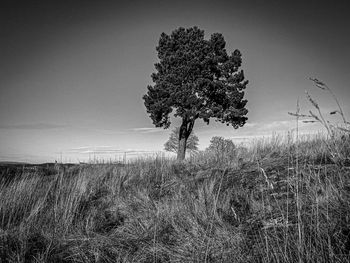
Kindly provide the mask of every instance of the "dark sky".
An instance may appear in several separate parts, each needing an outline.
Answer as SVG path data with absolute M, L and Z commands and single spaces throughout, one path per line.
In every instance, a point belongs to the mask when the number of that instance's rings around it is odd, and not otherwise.
M 349 9 L 344 1 L 157 1 L 20 1 L 13 0 L 1 5 L 0 25 L 0 160 L 51 161 L 61 153 L 71 160 L 83 159 L 94 153 L 107 156 L 128 150 L 160 151 L 169 134 L 169 130 L 155 129 L 147 115 L 141 98 L 151 81 L 150 74 L 155 70 L 153 65 L 157 60 L 155 47 L 162 32 L 170 34 L 175 28 L 197 26 L 204 30 L 207 37 L 216 32 L 222 33 L 227 43 L 228 53 L 237 48 L 243 53 L 243 68 L 249 83 L 246 94 L 248 100 L 249 120 L 245 127 L 237 130 L 216 124 L 206 126 L 199 120 L 195 126 L 195 133 L 199 136 L 201 149 L 206 147 L 212 135 L 220 135 L 229 138 L 244 138 L 269 134 L 273 131 L 285 131 L 294 127 L 294 120 L 287 115 L 287 111 L 295 111 L 296 100 L 300 97 L 302 110 L 307 111 L 311 107 L 305 100 L 304 90 L 308 90 L 319 102 L 325 113 L 335 108 L 335 104 L 328 95 L 313 86 L 308 77 L 319 78 L 328 84 L 340 100 L 346 113 L 350 112 L 348 104 L 350 93 L 348 86 L 350 52 Z M 321 128 L 314 126 L 304 126 L 305 131 Z M 175 119 L 172 128 L 178 123 Z

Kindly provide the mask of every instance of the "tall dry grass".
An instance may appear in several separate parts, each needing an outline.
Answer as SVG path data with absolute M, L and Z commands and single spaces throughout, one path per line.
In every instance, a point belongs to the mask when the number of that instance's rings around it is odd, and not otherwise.
M 203 156 L 181 164 L 165 158 L 139 159 L 124 165 L 91 165 L 79 166 L 66 170 L 60 168 L 55 175 L 25 174 L 0 187 L 0 250 L 2 262 L 299 262 L 348 262 L 350 247 L 350 186 L 349 167 L 334 161 L 325 142 L 326 138 L 319 137 L 301 139 L 297 142 L 290 136 L 273 138 L 269 141 L 259 141 L 249 150 L 236 155 L 242 162 L 223 168 L 222 163 Z M 341 149 L 349 149 L 350 139 L 340 136 L 332 142 L 342 144 Z

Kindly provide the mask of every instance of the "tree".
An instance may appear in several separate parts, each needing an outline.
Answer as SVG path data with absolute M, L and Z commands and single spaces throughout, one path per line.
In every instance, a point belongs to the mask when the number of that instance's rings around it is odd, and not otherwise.
M 177 128 L 173 129 L 168 140 L 164 145 L 164 149 L 167 151 L 177 153 L 179 144 L 178 142 L 179 140 L 180 127 L 175 127 Z M 197 136 L 196 136 L 193 131 L 189 136 L 186 143 L 186 151 L 194 152 L 198 150 L 198 144 L 199 140 Z
M 204 39 L 204 31 L 196 27 L 185 29 L 180 27 L 168 35 L 162 32 L 157 48 L 159 62 L 155 64 L 156 72 L 151 75 L 154 84 L 147 87 L 148 91 L 143 97 L 145 106 L 155 126 L 168 128 L 170 124 L 170 113 L 175 110 L 174 116 L 183 119 L 180 127 L 177 159 L 181 161 L 185 156 L 187 141 L 193 129 L 196 119 L 203 119 L 208 125 L 210 118 L 215 118 L 215 120 L 232 126 L 236 129 L 244 125 L 247 119 L 246 115 L 248 111 L 245 107 L 247 100 L 243 100 L 245 86 L 249 83 L 245 79 L 243 71 L 239 70 L 242 62 L 240 50 L 236 50 L 229 56 L 226 51 L 224 37 L 219 33 L 212 34 L 209 40 Z
M 236 147 L 232 140 L 217 136 L 215 136 L 210 140 L 210 144 L 208 148 L 206 149 L 209 151 L 214 152 L 214 154 L 218 156 L 223 155 L 232 155 L 235 151 Z
M 210 144 L 208 148 L 206 148 L 206 152 L 212 153 L 212 154 L 218 162 L 224 163 L 226 164 L 233 161 L 237 155 L 237 150 L 236 146 L 233 142 L 232 140 L 217 136 L 215 136 L 210 140 Z

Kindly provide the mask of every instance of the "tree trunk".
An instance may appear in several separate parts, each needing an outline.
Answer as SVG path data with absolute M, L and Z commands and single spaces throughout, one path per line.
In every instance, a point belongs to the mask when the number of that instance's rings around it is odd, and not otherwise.
M 187 143 L 187 140 L 192 131 L 194 124 L 194 120 L 192 120 L 188 121 L 187 119 L 183 118 L 182 125 L 180 126 L 179 139 L 178 150 L 177 155 L 177 159 L 178 161 L 182 161 L 185 159 Z
M 188 138 L 184 137 L 180 139 L 179 138 L 179 143 L 177 155 L 177 160 L 179 161 L 183 161 L 185 159 L 186 149 L 187 139 Z

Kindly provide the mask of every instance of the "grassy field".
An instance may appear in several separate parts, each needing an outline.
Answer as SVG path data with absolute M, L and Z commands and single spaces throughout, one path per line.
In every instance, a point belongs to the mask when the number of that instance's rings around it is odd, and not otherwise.
M 25 169 L 8 178 L 3 171 L 0 187 L 0 262 L 7 262 L 312 262 L 348 262 L 350 258 L 350 141 L 348 134 L 338 134 L 332 138 L 319 136 L 294 139 L 290 136 L 257 140 L 250 149 L 238 148 L 233 152 L 220 155 L 204 152 L 182 163 L 160 157 L 139 159 L 123 165 L 109 164 L 79 165 L 67 167 L 62 165 L 52 172 Z

